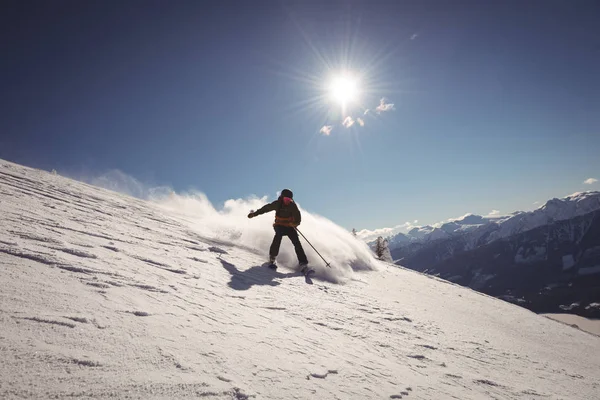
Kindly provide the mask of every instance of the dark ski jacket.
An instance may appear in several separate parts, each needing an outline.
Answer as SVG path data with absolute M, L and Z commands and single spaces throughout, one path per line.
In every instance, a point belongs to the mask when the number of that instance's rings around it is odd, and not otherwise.
M 301 224 L 301 213 L 293 199 L 290 204 L 286 206 L 283 202 L 283 198 L 282 197 L 266 205 L 253 213 L 256 216 L 272 211 L 276 211 L 274 225 L 295 227 Z

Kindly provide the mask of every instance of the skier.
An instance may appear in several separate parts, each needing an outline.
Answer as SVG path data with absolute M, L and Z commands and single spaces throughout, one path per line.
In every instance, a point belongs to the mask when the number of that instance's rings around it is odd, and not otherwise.
M 301 213 L 293 199 L 293 195 L 292 191 L 288 189 L 284 189 L 278 199 L 266 205 L 254 212 L 248 214 L 249 219 L 268 212 L 275 211 L 275 221 L 273 225 L 275 233 L 269 252 L 270 256 L 270 262 L 275 269 L 276 267 L 275 261 L 280 249 L 281 241 L 283 236 L 288 236 L 293 243 L 302 273 L 307 274 L 313 271 L 308 266 L 308 261 L 298 236 L 296 228 L 301 222 Z

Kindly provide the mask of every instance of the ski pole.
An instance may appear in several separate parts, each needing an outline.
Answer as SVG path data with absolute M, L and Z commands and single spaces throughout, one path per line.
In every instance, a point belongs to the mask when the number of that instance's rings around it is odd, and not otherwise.
M 327 267 L 331 268 L 329 264 L 323 257 L 310 242 L 302 233 L 298 228 L 295 228 L 298 233 L 300 233 L 300 234 L 306 241 L 315 251 L 323 260 L 326 264 Z

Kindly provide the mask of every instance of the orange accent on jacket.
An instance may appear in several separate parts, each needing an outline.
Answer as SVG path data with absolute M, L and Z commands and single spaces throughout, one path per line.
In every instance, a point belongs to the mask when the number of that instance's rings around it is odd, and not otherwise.
M 301 213 L 294 201 L 287 206 L 283 203 L 282 199 L 278 199 L 264 206 L 255 212 L 255 215 L 260 215 L 272 211 L 276 211 L 274 226 L 284 226 L 295 227 L 299 225 L 301 221 Z

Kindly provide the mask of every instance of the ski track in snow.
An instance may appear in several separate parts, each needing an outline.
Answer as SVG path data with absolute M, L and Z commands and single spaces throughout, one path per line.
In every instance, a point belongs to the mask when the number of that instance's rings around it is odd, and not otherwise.
M 276 272 L 264 267 L 257 253 L 214 238 L 204 238 L 156 205 L 0 160 L 0 325 L 0 398 L 90 397 L 248 399 L 597 399 L 600 392 L 600 339 L 518 307 L 435 278 L 383 264 L 381 271 L 356 273 L 359 279 L 340 286 L 315 278 L 312 286 L 298 273 L 280 267 Z

